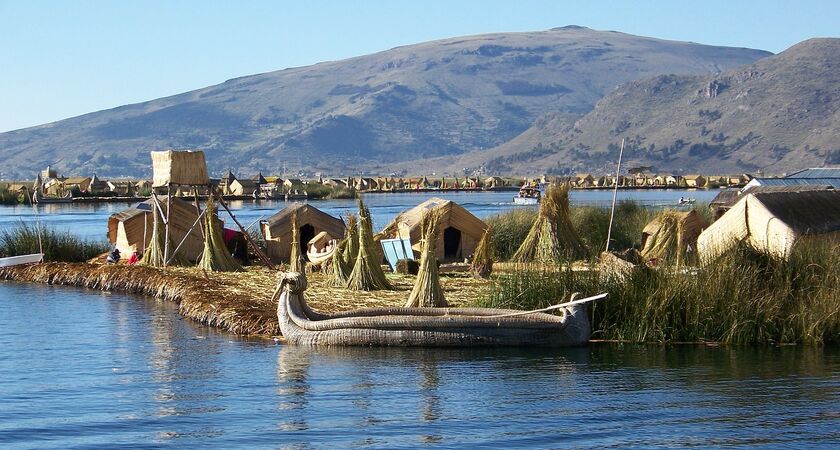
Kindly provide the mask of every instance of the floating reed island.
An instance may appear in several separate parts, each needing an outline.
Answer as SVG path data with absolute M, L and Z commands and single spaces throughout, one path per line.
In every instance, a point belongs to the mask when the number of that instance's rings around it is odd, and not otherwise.
M 47 262 L 33 265 L 0 268 L 0 280 L 80 287 L 98 290 L 147 296 L 163 301 L 178 303 L 180 314 L 203 324 L 220 328 L 236 334 L 268 337 L 280 335 L 277 318 L 277 304 L 271 300 L 271 293 L 277 282 L 278 273 L 261 266 L 250 266 L 239 272 L 215 272 L 209 279 L 201 269 L 193 267 L 178 267 L 156 268 L 136 265 L 84 263 Z M 393 290 L 369 292 L 331 286 L 327 275 L 320 273 L 307 274 L 309 301 L 311 308 L 325 312 L 335 312 L 366 307 L 390 307 L 403 306 L 414 285 L 414 276 L 395 274 L 386 275 Z M 462 273 L 441 276 L 442 287 L 452 298 L 450 304 L 454 306 L 466 306 L 469 300 L 485 296 L 489 291 L 489 284 Z

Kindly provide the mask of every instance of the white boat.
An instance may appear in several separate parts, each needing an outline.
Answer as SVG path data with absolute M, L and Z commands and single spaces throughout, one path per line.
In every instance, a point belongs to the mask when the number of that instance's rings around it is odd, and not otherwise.
M 534 205 L 539 203 L 541 199 L 542 195 L 542 189 L 538 186 L 523 186 L 519 191 L 516 196 L 513 197 L 514 204 L 521 205 Z
M 40 263 L 43 259 L 44 254 L 40 253 L 31 254 L 15 256 L 0 258 L 0 267 L 10 267 L 14 266 L 27 264 Z
M 679 201 L 678 199 L 678 204 L 681 205 L 691 205 L 695 204 L 696 200 L 697 199 L 692 198 L 688 198 L 680 197 Z

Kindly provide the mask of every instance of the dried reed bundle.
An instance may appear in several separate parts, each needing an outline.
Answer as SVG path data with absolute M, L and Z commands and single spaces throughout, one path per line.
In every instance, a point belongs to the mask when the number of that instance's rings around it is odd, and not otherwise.
M 475 250 L 471 263 L 471 270 L 474 276 L 480 278 L 488 279 L 492 272 L 493 262 L 492 229 L 489 225 L 485 230 L 485 231 Z
M 346 267 L 348 268 L 348 275 L 354 264 L 358 254 L 359 245 L 358 222 L 357 218 L 354 214 L 347 213 L 347 222 L 345 230 L 345 236 L 346 244 L 344 247 L 342 257 Z
M 531 262 L 552 263 L 561 262 L 565 260 L 580 258 L 586 256 L 586 250 L 570 219 L 569 198 L 569 185 L 551 185 L 546 195 L 542 200 L 537 218 L 525 239 L 512 258 L 512 262 Z
M 289 268 L 290 272 L 304 273 L 304 263 L 302 259 L 302 255 L 300 249 L 300 243 L 297 213 L 295 212 L 292 216 L 292 233 L 290 257 Z
M 376 245 L 373 239 L 372 224 L 370 212 L 364 205 L 363 201 L 359 199 L 359 211 L 358 240 L 359 248 L 353 269 L 348 279 L 347 288 L 354 290 L 388 290 L 393 289 L 385 277 L 384 273 L 377 258 Z
M 357 248 L 358 238 L 356 235 L 358 230 L 355 216 L 348 214 L 344 238 L 338 243 L 331 259 L 324 264 L 324 273 L 327 274 L 327 284 L 336 287 L 345 287 L 352 269 L 352 264 L 355 259 L 347 259 L 350 244 Z
M 208 271 L 215 272 L 233 272 L 242 270 L 240 263 L 232 256 L 223 239 L 222 233 L 217 214 L 217 209 L 215 205 L 213 195 L 209 195 L 204 219 L 205 223 L 204 230 L 204 249 L 197 265 L 198 268 Z
M 147 247 L 144 251 L 141 264 L 150 267 L 163 267 L 167 265 L 187 265 L 187 261 L 179 254 L 170 255 L 170 262 L 167 264 L 164 257 L 165 247 L 165 225 L 160 213 L 160 207 L 159 202 L 155 199 L 152 206 L 153 221 L 152 234 Z M 174 252 L 176 245 L 170 237 L 170 249 Z
M 437 261 L 435 256 L 436 244 L 440 229 L 441 214 L 438 209 L 425 214 L 421 225 L 422 233 L 422 246 L 420 266 L 413 288 L 406 303 L 405 307 L 444 307 L 448 305 L 441 287 Z

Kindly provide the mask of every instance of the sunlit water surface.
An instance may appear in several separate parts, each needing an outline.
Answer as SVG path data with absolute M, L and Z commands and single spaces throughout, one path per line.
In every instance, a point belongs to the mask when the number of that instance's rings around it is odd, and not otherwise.
M 318 448 L 365 447 L 402 448 L 424 446 L 497 448 L 548 447 L 815 447 L 836 448 L 840 443 L 840 348 L 765 347 L 729 348 L 596 345 L 567 350 L 315 349 L 278 345 L 271 341 L 240 339 L 178 317 L 176 306 L 153 300 L 72 288 L 1 283 L 0 298 L 0 448 L 141 447 L 285 447 Z

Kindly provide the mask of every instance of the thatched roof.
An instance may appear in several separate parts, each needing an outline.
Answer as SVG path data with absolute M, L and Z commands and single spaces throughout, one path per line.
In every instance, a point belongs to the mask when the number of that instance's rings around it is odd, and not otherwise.
M 294 203 L 275 214 L 261 224 L 261 230 L 268 247 L 269 256 L 277 262 L 288 258 L 291 250 L 290 246 L 292 238 L 292 228 L 293 216 L 297 217 L 298 227 L 301 228 L 308 225 L 312 227 L 314 232 L 313 236 L 321 231 L 325 231 L 333 237 L 339 238 L 344 235 L 345 226 L 343 221 L 320 210 L 309 204 Z
M 840 237 L 840 190 L 808 190 L 795 192 L 786 191 L 778 192 L 748 192 L 719 219 L 701 234 L 698 240 L 698 247 L 702 260 L 708 261 L 722 254 L 738 243 L 744 241 L 756 248 L 781 257 L 787 257 L 798 239 L 803 236 L 818 236 L 830 239 Z
M 276 236 L 286 231 L 290 232 L 290 228 L 293 214 L 297 212 L 297 219 L 300 227 L 306 224 L 319 225 L 319 228 L 333 236 L 340 237 L 344 235 L 344 222 L 339 218 L 334 217 L 309 204 L 295 203 L 276 213 L 266 220 L 266 224 L 272 235 Z
M 487 224 L 475 216 L 460 205 L 452 201 L 439 198 L 432 198 L 400 214 L 380 232 L 387 237 L 396 237 L 409 238 L 415 251 L 420 251 L 420 241 L 422 237 L 422 220 L 431 211 L 441 211 L 439 242 L 436 248 L 439 259 L 444 260 L 445 245 L 443 241 L 446 230 L 450 228 L 457 229 L 461 234 L 460 250 L 457 258 L 453 257 L 448 259 L 457 259 L 468 256 L 472 253 L 487 229 Z
M 108 233 L 109 241 L 118 247 L 120 251 L 127 255 L 134 249 L 142 252 L 152 236 L 153 220 L 151 212 L 154 205 L 153 199 L 148 199 L 132 207 L 111 215 L 108 220 Z M 176 246 L 190 232 L 189 236 L 179 252 L 190 261 L 196 261 L 204 248 L 204 240 L 199 225 L 189 232 L 200 213 L 193 204 L 179 198 L 173 197 L 172 202 L 171 231 L 172 239 Z M 158 196 L 161 208 L 166 212 L 167 202 L 167 196 Z

